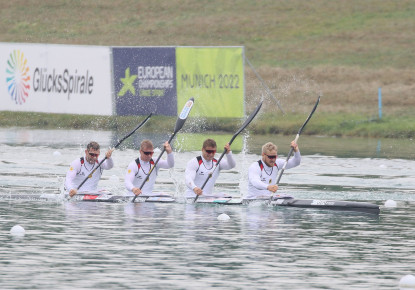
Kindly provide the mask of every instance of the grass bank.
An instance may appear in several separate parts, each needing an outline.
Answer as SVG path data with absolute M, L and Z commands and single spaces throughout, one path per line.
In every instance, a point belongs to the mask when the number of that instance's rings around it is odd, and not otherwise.
M 93 1 L 64 0 L 0 1 L 0 38 L 2 42 L 46 43 L 115 46 L 196 46 L 243 45 L 246 49 L 245 53 L 274 96 L 270 97 L 249 66 L 246 67 L 246 91 L 247 113 L 253 110 L 259 99 L 264 98 L 264 120 L 259 120 L 251 127 L 258 132 L 290 132 L 306 118 L 318 94 L 323 96 L 316 115 L 305 132 L 328 135 L 407 137 L 414 135 L 415 79 L 415 0 L 366 0 L 330 1 L 322 0 L 304 1 L 300 0 L 228 1 L 213 0 L 207 1 L 180 0 L 162 1 L 109 0 Z M 13 116 L 1 112 L 2 125 L 15 126 L 26 122 L 25 117 L 33 120 L 28 126 L 74 128 L 92 127 L 106 129 L 119 127 L 135 119 L 50 115 L 51 119 L 35 114 Z M 237 121 L 210 120 L 202 126 L 227 130 Z M 377 122 L 373 116 L 377 114 L 377 93 L 380 86 L 383 94 L 384 118 Z M 158 117 L 155 128 L 171 125 L 171 119 Z M 281 113 L 276 109 L 274 97 L 278 100 L 286 113 L 283 118 L 278 119 Z M 277 114 L 277 121 L 266 115 Z M 11 118 L 15 123 L 5 120 L 4 116 Z
M 405 116 L 384 117 L 380 120 L 374 117 L 370 118 L 360 114 L 318 112 L 317 111 L 302 134 L 307 135 L 313 135 L 345 137 L 345 136 L 383 138 L 415 138 L 415 123 L 411 117 Z M 0 127 L 25 127 L 39 129 L 80 129 L 103 130 L 114 130 L 129 131 L 145 118 L 137 116 L 93 116 L 18 112 L 0 112 Z M 293 113 L 288 115 L 264 113 L 257 116 L 248 129 L 253 134 L 277 134 L 294 136 L 305 120 L 308 115 Z M 242 120 L 236 119 L 196 118 L 189 117 L 183 129 L 184 132 L 193 132 L 197 133 L 212 132 L 234 133 L 242 125 Z M 173 131 L 176 117 L 153 116 L 147 124 L 140 130 L 144 132 L 168 132 Z

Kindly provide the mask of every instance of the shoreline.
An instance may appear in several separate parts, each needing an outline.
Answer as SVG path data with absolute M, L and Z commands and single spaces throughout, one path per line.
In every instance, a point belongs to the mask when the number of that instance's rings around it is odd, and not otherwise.
M 304 130 L 301 135 L 316 136 L 383 138 L 410 139 L 415 137 L 415 124 L 412 117 L 404 115 L 392 116 L 386 116 L 381 119 L 358 114 L 321 112 L 317 111 Z M 0 111 L 0 127 L 25 127 L 33 129 L 80 129 L 103 130 L 128 130 L 135 124 L 142 121 L 145 116 L 102 116 L 42 113 Z M 261 113 L 247 128 L 252 135 L 266 135 L 270 134 L 289 135 L 295 135 L 307 117 L 305 114 L 292 114 L 288 116 L 284 116 L 266 113 Z M 204 118 L 189 117 L 182 131 L 191 133 L 198 132 L 234 133 L 240 126 L 244 119 Z M 143 132 L 165 132 L 171 128 L 177 117 L 153 116 L 141 130 Z

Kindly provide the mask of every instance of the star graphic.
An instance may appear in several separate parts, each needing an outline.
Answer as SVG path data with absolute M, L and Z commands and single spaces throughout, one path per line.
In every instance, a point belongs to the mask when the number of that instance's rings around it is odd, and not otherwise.
M 137 75 L 131 75 L 130 77 L 130 68 L 127 68 L 125 71 L 125 78 L 120 78 L 120 80 L 123 84 L 123 86 L 120 91 L 119 90 L 118 96 L 124 96 L 129 90 L 134 96 L 135 94 L 135 89 L 133 84 L 135 80 L 137 77 Z

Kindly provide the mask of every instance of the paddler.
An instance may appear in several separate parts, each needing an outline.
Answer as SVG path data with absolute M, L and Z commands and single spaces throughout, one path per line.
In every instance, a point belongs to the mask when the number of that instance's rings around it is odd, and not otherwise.
M 226 150 L 226 161 L 224 157 L 219 164 L 217 170 L 214 170 L 218 161 L 214 158 L 217 147 L 215 140 L 211 139 L 206 139 L 203 143 L 201 156 L 198 156 L 190 160 L 187 164 L 185 172 L 185 182 L 187 187 L 186 194 L 186 198 L 194 198 L 198 195 L 209 196 L 216 196 L 213 192 L 215 182 L 219 175 L 220 170 L 227 170 L 235 167 L 236 163 L 233 157 L 229 143 L 224 146 Z M 201 188 L 212 171 L 215 171 L 203 189 Z
M 72 162 L 68 171 L 66 175 L 65 184 L 65 189 L 71 198 L 73 196 L 78 193 L 78 186 L 89 176 L 102 160 L 98 158 L 100 154 L 100 146 L 97 142 L 91 141 L 87 146 L 85 152 L 85 157 L 78 158 L 73 161 Z M 96 191 L 97 189 L 98 183 L 101 177 L 103 170 L 108 170 L 114 167 L 114 163 L 111 157 L 112 153 L 114 149 L 109 149 L 105 155 L 107 159 L 102 163 L 98 170 L 95 171 L 92 175 L 81 187 L 82 191 Z
M 282 159 L 277 159 L 277 146 L 270 142 L 268 142 L 262 146 L 262 159 L 257 161 L 250 165 L 248 172 L 248 192 L 244 198 L 247 199 L 270 198 L 273 193 L 277 192 L 278 186 L 276 183 L 279 170 L 281 170 L 286 160 Z M 294 157 L 289 160 L 285 169 L 289 169 L 298 166 L 301 161 L 301 156 L 299 148 L 295 141 L 291 141 L 291 146 L 294 151 Z
M 144 180 L 148 178 L 148 175 L 154 166 L 154 161 L 152 157 L 154 153 L 154 148 L 153 143 L 149 140 L 143 140 L 140 145 L 140 149 L 139 150 L 140 156 L 136 159 L 130 162 L 125 177 L 125 184 L 127 191 L 127 195 L 134 196 L 134 195 L 139 196 L 137 195 L 149 196 L 153 195 L 153 188 L 155 183 L 159 168 L 168 169 L 174 167 L 174 156 L 173 151 L 167 140 L 164 144 L 164 147 L 167 153 L 167 160 L 160 160 L 156 165 L 156 167 L 150 175 L 141 190 L 140 188 Z

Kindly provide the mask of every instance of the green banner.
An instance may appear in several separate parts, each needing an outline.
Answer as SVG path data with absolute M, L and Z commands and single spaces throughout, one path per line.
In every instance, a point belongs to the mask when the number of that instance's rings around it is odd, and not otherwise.
M 177 108 L 181 109 L 190 97 L 194 97 L 195 103 L 191 116 L 240 118 L 244 116 L 244 76 L 243 47 L 176 47 L 176 68 Z

